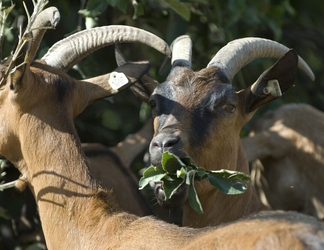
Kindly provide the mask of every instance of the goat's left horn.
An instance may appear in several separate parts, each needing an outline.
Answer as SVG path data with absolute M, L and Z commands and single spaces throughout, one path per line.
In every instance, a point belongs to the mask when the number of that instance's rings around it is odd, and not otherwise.
M 118 43 L 124 43 L 139 42 L 147 45 L 170 57 L 172 52 L 166 42 L 157 36 L 151 33 L 141 29 L 133 27 L 120 25 L 112 25 L 110 26 L 97 27 L 95 28 L 81 31 L 70 36 L 54 44 L 42 58 L 48 65 L 67 71 L 85 57 L 96 50 L 106 46 Z
M 213 58 L 209 63 L 208 66 L 217 66 L 221 68 L 226 72 L 228 77 L 232 80 L 236 73 L 242 69 L 246 65 L 250 62 L 256 59 L 268 57 L 269 58 L 279 58 L 283 56 L 287 51 L 288 53 L 289 48 L 277 42 L 271 40 L 260 38 L 249 37 L 235 40 L 230 42 L 220 50 Z M 299 57 L 298 66 L 302 71 L 304 71 L 308 77 L 309 76 L 311 80 L 315 80 L 314 74 L 310 68 L 304 60 L 300 57 Z
M 46 29 L 51 28 L 55 28 L 58 23 L 60 19 L 60 14 L 57 8 L 55 7 L 49 7 L 41 12 L 36 18 L 34 22 L 31 27 L 32 33 L 32 39 L 28 53 L 29 53 L 29 57 L 27 59 L 28 62 L 31 62 L 33 60 L 38 49 L 42 39 L 46 31 Z
M 172 43 L 170 47 L 172 51 L 172 53 L 171 62 L 172 66 L 180 66 L 191 67 L 192 51 L 192 42 L 189 36 L 188 35 L 184 35 L 176 38 Z

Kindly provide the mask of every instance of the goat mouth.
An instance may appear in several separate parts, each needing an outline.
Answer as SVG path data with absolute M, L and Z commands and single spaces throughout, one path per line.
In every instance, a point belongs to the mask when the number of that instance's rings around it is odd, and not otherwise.
M 158 182 L 155 182 L 154 188 L 154 192 L 156 199 L 161 207 L 167 208 L 169 209 L 173 209 L 182 207 L 188 198 L 188 196 L 189 186 L 185 183 L 182 184 L 175 192 L 170 199 L 166 200 L 165 201 L 165 196 L 163 188 L 162 181 Z
M 151 153 L 150 158 L 151 167 L 152 166 L 157 167 L 161 167 L 162 165 L 162 158 L 163 153 L 168 152 L 174 155 L 180 159 L 184 161 L 186 159 L 191 158 L 185 152 L 181 151 L 174 152 L 173 150 L 164 150 L 166 151 L 161 151 L 160 153 L 153 156 Z

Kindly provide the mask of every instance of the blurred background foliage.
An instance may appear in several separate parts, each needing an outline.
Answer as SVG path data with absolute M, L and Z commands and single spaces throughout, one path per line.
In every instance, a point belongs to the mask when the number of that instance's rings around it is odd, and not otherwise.
M 294 87 L 278 100 L 262 107 L 253 118 L 255 119 L 268 109 L 274 109 L 285 103 L 298 102 L 308 103 L 323 111 L 324 107 L 324 67 L 322 58 L 324 58 L 324 31 L 323 27 L 324 1 L 312 0 L 307 1 L 295 0 L 217 0 L 213 1 L 203 0 L 81 0 L 50 0 L 48 6 L 55 6 L 60 10 L 61 20 L 56 30 L 48 30 L 38 52 L 38 57 L 42 56 L 52 44 L 80 30 L 97 26 L 116 24 L 133 26 L 145 29 L 159 36 L 170 44 L 178 35 L 189 34 L 193 41 L 192 69 L 198 70 L 206 66 L 213 55 L 224 45 L 234 39 L 250 36 L 272 39 L 297 50 L 314 71 L 316 78 L 315 82 L 311 82 L 303 73 L 299 72 Z M 97 142 L 110 146 L 115 145 L 127 136 L 141 128 L 150 115 L 150 109 L 135 97 L 129 89 L 120 94 L 94 103 L 75 119 L 75 124 L 82 142 Z M 39 234 L 40 226 L 36 210 L 28 211 L 28 203 L 32 199 L 29 191 L 20 193 L 12 188 L 0 193 L 0 250 L 9 249 L 46 249 Z M 5 59 L 15 46 L 18 34 L 17 24 L 24 22 L 25 12 L 21 1 L 13 1 L 1 0 L 1 23 L 6 18 L 1 35 L 1 59 Z M 82 61 L 76 68 L 68 73 L 79 79 L 105 73 L 113 70 L 117 67 L 114 55 L 114 48 L 110 46 L 94 53 Z M 135 44 L 125 44 L 120 47 L 129 60 L 150 60 L 151 66 L 149 73 L 152 77 L 160 81 L 164 80 L 168 72 L 158 73 L 164 59 L 163 55 L 143 45 Z M 233 80 L 239 90 L 253 83 L 264 70 L 272 65 L 275 60 L 263 59 L 249 64 Z M 18 171 L 7 162 L 1 161 L 0 182 L 8 182 L 20 176 Z M 134 171 L 145 166 L 140 156 Z M 244 127 L 242 135 L 248 134 L 250 123 Z M 27 8 L 32 12 L 32 1 L 26 0 Z M 10 11 L 10 7 L 13 2 L 14 8 Z M 32 225 L 27 224 L 32 221 Z

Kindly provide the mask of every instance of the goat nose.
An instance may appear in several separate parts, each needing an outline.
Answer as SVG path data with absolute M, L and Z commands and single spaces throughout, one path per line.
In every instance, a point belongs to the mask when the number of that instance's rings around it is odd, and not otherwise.
M 154 137 L 151 142 L 149 150 L 150 152 L 150 157 L 151 163 L 153 166 L 157 166 L 161 164 L 162 154 L 167 151 L 174 154 L 178 155 L 179 157 L 183 155 L 182 148 L 182 141 L 180 136 L 172 134 L 166 133 L 161 133 Z
M 161 150 L 162 152 L 166 151 L 170 148 L 171 148 L 175 145 L 180 141 L 180 137 L 172 134 L 171 135 L 167 135 L 161 134 L 157 136 L 152 140 L 151 147 L 157 149 Z

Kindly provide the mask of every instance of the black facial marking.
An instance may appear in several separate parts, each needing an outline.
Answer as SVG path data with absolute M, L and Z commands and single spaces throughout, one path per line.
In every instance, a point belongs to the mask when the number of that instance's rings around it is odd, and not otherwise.
M 190 70 L 179 67 L 175 67 L 171 72 L 166 82 L 158 86 L 151 97 L 155 104 L 153 110 L 154 116 L 159 117 L 159 122 L 156 132 L 158 134 L 163 127 L 164 130 L 167 126 L 165 124 L 169 115 L 171 115 L 178 121 L 179 129 L 186 129 L 185 133 L 187 133 L 190 145 L 200 147 L 208 139 L 211 134 L 213 129 L 217 128 L 218 123 L 224 117 L 232 115 L 233 112 L 228 112 L 227 105 L 231 105 L 235 109 L 237 98 L 234 87 L 230 84 L 230 80 L 222 71 L 215 67 L 211 67 L 196 73 Z
M 152 108 L 153 115 L 159 117 L 159 122 L 157 130 L 158 131 L 162 128 L 167 118 L 173 111 L 178 109 L 179 105 L 173 100 L 173 93 L 171 88 L 170 85 L 165 83 L 157 87 L 155 92 L 150 98 L 149 103 L 152 103 L 151 102 L 155 104 Z
M 57 95 L 59 101 L 62 102 L 63 102 L 64 99 L 67 94 L 69 89 L 70 89 L 71 84 L 69 84 L 69 83 L 64 77 L 62 80 L 58 81 L 55 82 Z
M 41 82 L 48 84 L 54 87 L 56 92 L 56 97 L 59 102 L 63 102 L 67 96 L 68 95 L 72 93 L 71 89 L 73 88 L 73 84 L 67 75 L 66 75 L 54 68 L 44 64 L 37 62 L 33 62 L 33 66 L 42 70 L 42 73 L 38 73 L 38 75 L 41 79 Z
M 212 131 L 212 127 L 217 127 L 219 119 L 220 119 L 226 115 L 230 115 L 223 108 L 225 104 L 230 103 L 234 105 L 236 104 L 236 94 L 232 86 L 228 84 L 216 84 L 210 91 L 201 101 L 197 107 L 191 112 L 191 119 L 189 138 L 189 143 L 198 147 L 200 147 L 206 140 L 210 136 Z

